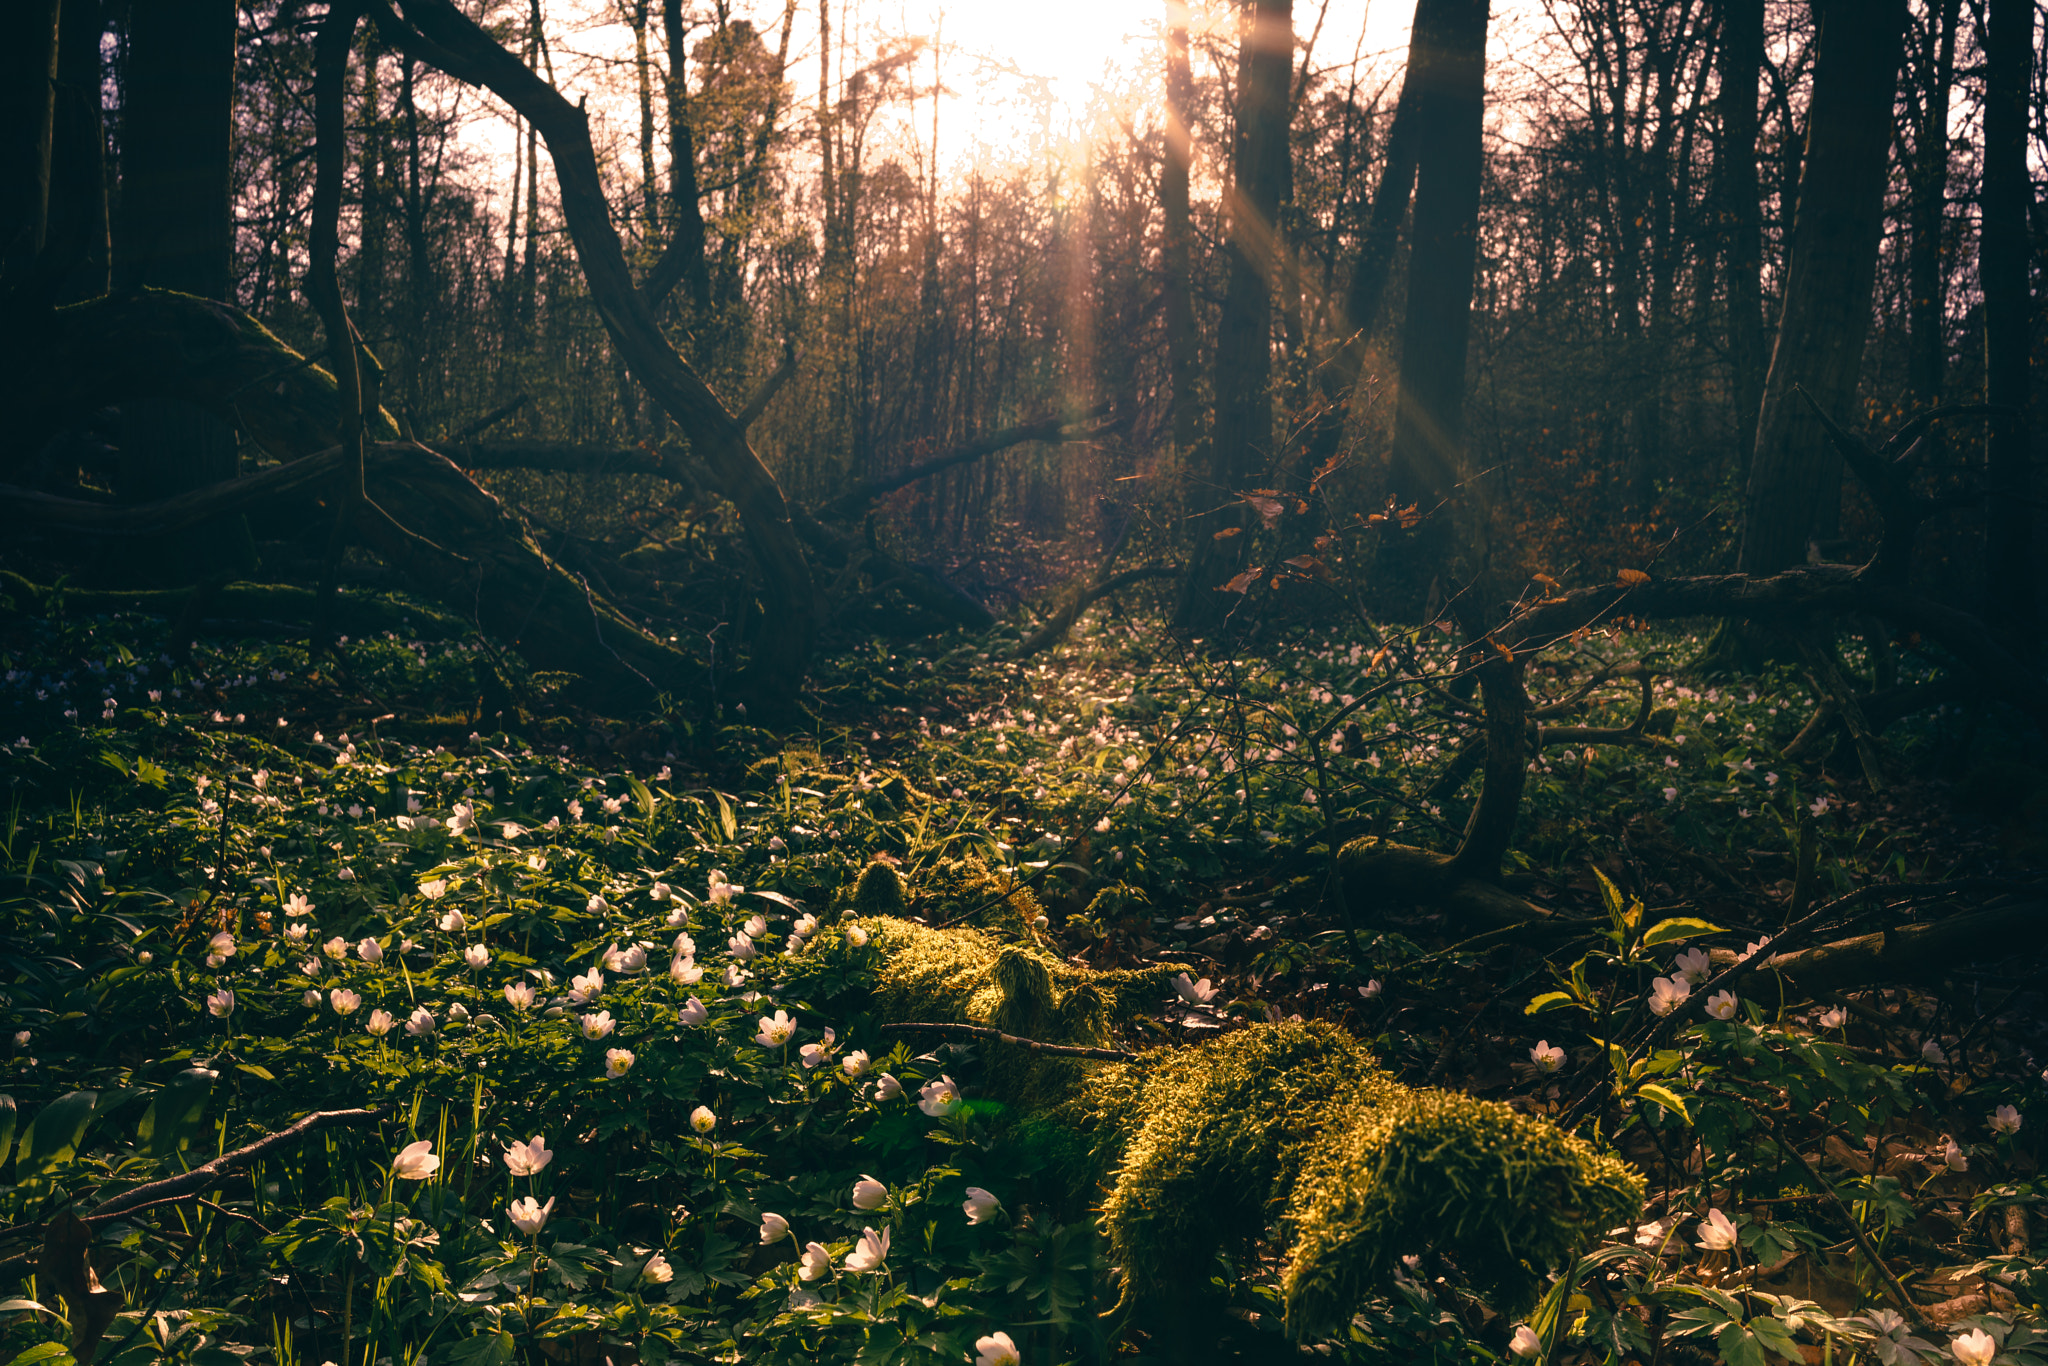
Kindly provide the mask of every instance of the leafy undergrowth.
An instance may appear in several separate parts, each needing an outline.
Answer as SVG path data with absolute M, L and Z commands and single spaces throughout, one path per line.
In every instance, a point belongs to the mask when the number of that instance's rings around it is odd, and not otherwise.
M 876 648 L 831 665 L 811 695 L 815 724 L 777 736 L 713 705 L 632 725 L 546 712 L 547 680 L 517 679 L 519 733 L 479 690 L 481 646 L 389 636 L 348 643 L 342 680 L 287 643 L 210 642 L 174 665 L 162 621 L 122 616 L 17 626 L 0 695 L 4 813 L 7 1080 L 0 1135 L 9 1301 L 1 1350 L 51 1362 L 92 1341 L 100 1362 L 730 1361 L 1047 1362 L 1141 1356 L 1070 1154 L 981 1088 L 981 1047 L 884 1032 L 859 1006 L 877 962 L 823 975 L 805 964 L 820 935 L 865 942 L 847 893 L 867 863 L 894 862 L 917 898 L 925 872 L 968 858 L 1035 888 L 1048 947 L 1095 968 L 1173 959 L 1207 966 L 1133 1026 L 1132 1047 L 1193 1046 L 1252 1020 L 1337 1020 L 1401 1076 L 1564 1117 L 1650 1175 L 1645 1214 L 1553 1273 L 1539 1310 L 1519 1325 L 1473 1294 L 1420 1228 L 1404 1268 L 1320 1354 L 1351 1361 L 1980 1361 L 2048 1362 L 2030 1210 L 2048 1191 L 2032 1154 L 2044 1086 L 2034 966 L 1984 944 L 1987 965 L 1809 999 L 1765 973 L 1660 1038 L 1657 1012 L 1791 919 L 1791 905 L 1832 907 L 1822 939 L 1880 928 L 2022 885 L 2039 840 L 2038 779 L 1976 712 L 1941 710 L 1889 731 L 1887 763 L 1906 779 L 1872 797 L 1848 761 L 1779 759 L 1812 708 L 1792 674 L 1707 686 L 1663 678 L 1633 743 L 1545 747 L 1530 770 L 1510 884 L 1569 923 L 1539 943 L 1471 933 L 1427 907 L 1347 908 L 1333 890 L 1336 846 L 1364 833 L 1449 849 L 1473 796 L 1457 767 L 1470 713 L 1445 639 L 1299 641 L 1264 661 L 1172 658 L 1150 624 L 1095 622 L 1087 645 L 1020 667 L 983 639 L 925 658 Z M 1274 1251 L 1251 1248 L 1185 1271 L 1230 1303 L 1252 1345 L 1281 1350 Z M 367 1109 L 268 1148 L 218 1182 L 94 1217 L 109 1197 L 186 1171 L 316 1112 Z M 1607 659 L 1682 660 L 1696 639 L 1614 633 L 1531 682 L 1558 697 Z M 1642 698 L 1626 677 L 1593 690 L 1573 722 L 1626 726 Z M 1871 895 L 1955 883 L 1945 900 Z

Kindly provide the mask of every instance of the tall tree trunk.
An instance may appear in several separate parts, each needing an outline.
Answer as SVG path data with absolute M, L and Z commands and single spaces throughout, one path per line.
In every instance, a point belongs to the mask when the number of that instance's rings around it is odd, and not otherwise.
M 12 282 L 24 280 L 36 267 L 48 234 L 59 46 L 60 10 L 58 0 L 18 0 L 0 23 L 0 277 Z
M 1238 502 L 1234 494 L 1259 476 L 1270 456 L 1272 423 L 1271 370 L 1272 290 L 1278 267 L 1281 194 L 1287 179 L 1289 94 L 1293 43 L 1291 0 L 1249 0 L 1241 40 L 1227 243 L 1228 280 L 1218 326 L 1214 375 L 1215 417 L 1205 468 L 1192 493 L 1199 507 Z M 1218 620 L 1231 604 L 1217 588 L 1241 566 L 1247 536 L 1216 538 L 1217 531 L 1246 528 L 1241 504 L 1224 513 L 1194 518 L 1196 542 L 1176 619 L 1183 627 L 1200 629 Z
M 420 120 L 415 89 L 417 61 L 409 54 L 403 57 L 401 71 L 401 100 L 406 122 L 406 191 L 404 227 L 407 252 L 406 282 L 407 350 L 409 354 L 404 377 L 407 415 L 417 429 L 422 417 L 425 362 L 434 349 L 427 336 L 435 293 L 435 275 L 427 237 Z
M 1917 65 L 1924 85 L 1911 170 L 1911 198 L 1909 238 L 1910 344 L 1909 382 L 1916 401 L 1931 406 L 1940 402 L 1945 366 L 1945 306 L 1946 264 L 1942 245 L 1947 223 L 1950 95 L 1961 0 L 1941 0 L 1929 10 Z
M 1404 542 L 1390 542 L 1390 607 L 1411 620 L 1422 613 L 1433 577 L 1474 590 L 1461 600 L 1488 612 L 1486 508 L 1481 489 L 1466 484 L 1464 398 L 1471 301 L 1475 277 L 1477 221 L 1483 168 L 1483 126 L 1488 0 L 1445 0 L 1421 41 L 1422 67 L 1408 78 L 1418 82 L 1418 166 L 1390 472 L 1391 493 L 1402 506 L 1416 504 L 1425 513 L 1449 501 Z
M 1984 300 L 1987 399 L 2022 410 L 2022 420 L 1997 422 L 1990 437 L 1986 604 L 1994 617 L 2016 627 L 2032 626 L 2037 610 L 2031 540 L 2034 519 L 2029 390 L 2033 312 L 2028 227 L 2034 193 L 2028 166 L 2028 101 L 2032 75 L 2033 0 L 1990 0 L 1982 230 L 1980 255 Z
M 1871 300 L 1882 222 L 1886 167 L 1907 0 L 1829 0 L 1821 16 L 1814 81 L 1782 311 L 1760 415 L 1756 450 L 1746 494 L 1739 572 L 1765 575 L 1804 561 L 1810 536 L 1831 536 L 1839 519 L 1841 464 L 1820 423 L 1796 391 L 1802 388 L 1837 422 L 1854 428 L 1853 405 Z
M 1349 416 L 1363 406 L 1360 388 L 1372 336 L 1376 329 L 1399 238 L 1399 228 L 1408 210 L 1415 180 L 1418 139 L 1417 105 L 1422 91 L 1415 72 L 1427 62 L 1423 55 L 1424 36 L 1440 25 L 1444 0 L 1418 0 L 1407 68 L 1386 138 L 1383 165 L 1354 267 L 1336 324 L 1340 347 L 1319 372 L 1321 402 L 1305 439 L 1303 464 L 1312 472 L 1337 454 Z
M 1761 188 L 1757 162 L 1760 80 L 1764 60 L 1764 0 L 1724 0 L 1719 60 L 1721 133 L 1716 171 L 1727 266 L 1728 339 L 1738 472 L 1746 480 L 1753 455 L 1766 364 L 1762 311 Z
M 652 243 L 660 237 L 660 182 L 656 166 L 654 114 L 651 65 L 647 37 L 649 18 L 649 0 L 631 0 L 624 7 L 627 20 L 634 34 L 636 75 L 639 106 L 639 148 L 642 179 L 642 196 L 644 215 L 643 242 Z
M 380 79 L 381 51 L 373 36 L 364 42 L 362 103 L 359 116 L 362 132 L 359 164 L 360 206 L 356 266 L 356 299 L 354 317 L 358 330 L 367 336 L 382 336 L 387 330 L 384 320 L 390 214 L 388 141 L 390 126 L 383 107 Z
M 142 4 L 130 8 L 122 107 L 120 219 L 115 261 L 117 281 L 125 290 L 154 286 L 221 301 L 229 298 L 231 253 L 230 166 L 236 43 L 235 0 L 205 0 L 188 5 Z M 178 400 L 155 400 L 123 406 L 121 494 L 132 502 L 154 500 L 233 477 L 236 461 L 236 434 L 218 419 Z
M 687 85 L 687 26 L 681 0 L 663 0 L 664 37 L 669 57 L 666 86 L 671 152 L 670 197 L 670 236 L 662 258 L 644 286 L 657 305 L 677 283 L 686 283 L 701 327 L 710 305 L 710 282 L 705 255 L 706 229 L 702 214 Z
M 1180 459 L 1187 460 L 1199 441 L 1201 421 L 1197 390 L 1197 341 L 1192 298 L 1192 233 L 1190 213 L 1190 181 L 1193 147 L 1191 120 L 1193 98 L 1186 0 L 1166 0 L 1164 160 L 1161 175 L 1163 306 L 1171 390 L 1173 443 Z
M 111 250 L 108 221 L 106 148 L 102 110 L 102 71 L 101 44 L 105 26 L 99 0 L 70 0 L 62 6 L 52 148 L 49 235 L 56 248 L 49 259 L 57 302 L 72 302 L 104 295 L 111 286 Z

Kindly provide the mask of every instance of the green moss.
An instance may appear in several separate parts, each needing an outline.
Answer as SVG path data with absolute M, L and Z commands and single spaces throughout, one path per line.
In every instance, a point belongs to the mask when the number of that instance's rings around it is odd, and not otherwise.
M 1093 1107 L 1102 1136 L 1122 1139 L 1123 1156 L 1102 1211 L 1112 1250 L 1133 1293 L 1143 1297 L 1180 1292 L 1189 1260 L 1261 1239 L 1333 1115 L 1397 1095 L 1402 1088 L 1377 1070 L 1364 1046 L 1334 1025 L 1293 1023 L 1240 1030 L 1204 1047 L 1151 1055 L 1135 1106 L 1128 1075 L 1107 1076 Z
M 1545 1269 L 1565 1261 L 1598 1230 L 1629 1220 L 1640 1207 L 1642 1179 L 1626 1164 L 1504 1105 L 1444 1092 L 1410 1090 L 1380 1069 L 1364 1044 L 1333 1024 L 1299 1022 L 1246 1027 L 1199 1047 L 1152 1050 L 1133 1063 L 1088 1062 L 993 1044 L 983 1050 L 988 1088 L 1012 1102 L 1016 1124 L 1035 1126 L 1033 1142 L 1103 1183 L 1102 1222 L 1131 1298 L 1150 1315 L 1172 1318 L 1206 1294 L 1207 1268 L 1221 1252 L 1255 1252 L 1276 1235 L 1293 1244 L 1285 1281 L 1289 1330 L 1298 1337 L 1338 1329 L 1405 1254 L 1433 1247 L 1453 1259 L 1474 1286 L 1517 1308 L 1525 1306 Z M 1120 1024 L 1166 997 L 1179 964 L 1103 973 L 1065 963 L 1041 946 L 1024 917 L 1037 903 L 975 861 L 962 860 L 935 870 L 916 903 L 935 922 L 1003 894 L 1010 911 L 991 924 L 940 929 L 893 915 L 859 916 L 871 943 L 855 949 L 841 932 L 822 935 L 815 951 L 826 962 L 870 962 L 877 977 L 871 1006 L 879 1020 L 973 1023 L 1048 1042 L 1098 1046 L 1112 1044 Z M 894 870 L 878 864 L 863 875 L 854 903 L 903 895 Z
M 1042 907 L 1032 890 L 1006 874 L 989 869 L 978 857 L 942 860 L 919 872 L 919 910 L 931 925 L 971 925 L 994 930 L 1012 940 L 1036 940 L 1035 921 L 1042 915 Z
M 1289 1331 L 1296 1337 L 1336 1331 L 1391 1271 L 1394 1258 L 1431 1246 L 1448 1253 L 1471 1283 L 1511 1317 L 1530 1306 L 1544 1270 L 1563 1263 L 1599 1231 L 1633 1219 L 1640 1209 L 1645 1183 L 1625 1162 L 1503 1104 L 1445 1092 L 1420 1090 L 1393 1104 L 1359 1106 L 1316 1147 L 1295 1188 L 1288 1219 L 1296 1241 L 1283 1282 Z
M 845 905 L 845 912 L 859 917 L 888 916 L 901 917 L 908 913 L 908 899 L 902 878 L 891 864 L 877 861 L 867 865 L 856 882 L 851 898 Z

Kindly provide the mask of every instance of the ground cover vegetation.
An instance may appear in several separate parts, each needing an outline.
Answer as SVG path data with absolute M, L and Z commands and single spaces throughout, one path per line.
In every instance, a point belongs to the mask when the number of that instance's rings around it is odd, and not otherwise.
M 1548 749 L 1531 762 L 1510 886 L 1551 916 L 1503 936 L 1374 895 L 1343 868 L 1378 842 L 1441 842 L 1472 795 L 1441 784 L 1458 759 L 1457 649 L 1441 632 L 1369 643 L 1305 628 L 1281 662 L 1239 663 L 1229 693 L 1200 686 L 1142 625 L 1107 621 L 1045 663 L 1004 663 L 1005 637 L 961 639 L 932 657 L 873 652 L 826 675 L 844 714 L 795 737 L 726 716 L 594 751 L 585 725 L 475 731 L 474 641 L 392 632 L 348 643 L 360 691 L 338 688 L 294 643 L 211 641 L 174 660 L 163 618 L 59 611 L 11 630 L 7 817 L 11 1344 L 39 1359 L 467 1359 L 824 1360 L 1096 1359 L 1143 1344 L 1159 1359 L 1315 1350 L 1349 1360 L 1686 1359 L 1688 1343 L 1728 1360 L 1931 1359 L 1973 1347 L 2029 1362 L 2042 1286 L 2028 1216 L 2040 1193 L 2026 1120 L 2047 1090 L 2018 975 L 1984 942 L 1885 988 L 1829 968 L 1868 929 L 1940 928 L 1943 902 L 2023 886 L 2028 819 L 1977 821 L 1946 802 L 2009 818 L 2011 772 L 1979 765 L 1976 791 L 1939 795 L 1965 717 L 1943 712 L 1892 737 L 1903 783 L 1873 795 L 1855 770 L 1782 759 L 1809 708 L 1786 672 L 1729 685 L 1627 677 L 1586 694 L 1583 720 L 1632 740 Z M 1578 678 L 1630 659 L 1698 653 L 1702 638 L 1614 629 L 1582 643 Z
M 1128 62 L 1064 116 L 1032 72 L 844 4 L 34 1 L 0 10 L 0 898 L 0 1350 L 17 1363 L 1179 1362 L 2048 1363 L 2038 1219 L 2047 794 L 2031 362 L 2047 108 L 2035 0 L 1557 0 L 1527 14 L 1480 0 L 1418 0 L 1404 51 L 1373 56 L 1340 5 L 1167 3 Z M 956 126 L 963 75 L 1038 112 L 1024 129 Z

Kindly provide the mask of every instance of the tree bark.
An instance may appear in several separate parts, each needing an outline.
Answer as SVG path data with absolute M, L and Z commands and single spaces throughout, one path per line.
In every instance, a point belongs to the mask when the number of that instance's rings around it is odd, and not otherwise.
M 1726 243 L 1729 352 L 1738 474 L 1746 481 L 1752 461 L 1766 364 L 1762 309 L 1761 189 L 1757 161 L 1760 79 L 1764 60 L 1764 0 L 1725 0 L 1719 53 L 1721 132 L 1717 178 Z
M 1748 484 L 1738 568 L 1749 575 L 1768 574 L 1804 561 L 1810 536 L 1832 534 L 1840 516 L 1841 462 L 1796 390 L 1803 388 L 1837 421 L 1851 425 L 1882 226 L 1887 153 L 1893 125 L 1893 99 L 1902 46 L 1907 0 L 1830 0 L 1821 17 L 1814 81 L 1783 307 L 1760 415 L 1756 450 Z
M 1950 95 L 1961 0 L 1942 0 L 1928 9 L 1917 62 L 1923 86 L 1912 161 L 1909 246 L 1910 342 L 1909 381 L 1916 401 L 1929 406 L 1940 403 L 1945 365 L 1945 302 L 1946 267 L 1943 250 L 1947 202 Z
M 1226 255 L 1228 270 L 1226 293 L 1218 323 L 1213 388 L 1216 409 L 1208 457 L 1191 493 L 1201 506 L 1230 502 L 1229 511 L 1194 517 L 1195 542 L 1177 616 L 1178 626 L 1203 630 L 1219 621 L 1227 605 L 1216 589 L 1239 568 L 1247 535 L 1216 539 L 1216 532 L 1246 528 L 1242 508 L 1233 495 L 1257 478 L 1272 454 L 1271 331 L 1273 281 L 1279 263 L 1281 195 L 1287 181 L 1289 106 L 1293 40 L 1291 0 L 1249 0 L 1241 38 Z
M 228 298 L 231 247 L 230 170 L 236 31 L 235 0 L 205 0 L 191 5 L 143 4 L 131 7 L 122 91 L 121 220 L 115 243 L 117 282 L 125 291 L 151 286 L 217 300 Z M 123 406 L 121 490 L 124 497 L 145 502 L 233 476 L 237 462 L 234 432 L 168 395 Z
M 610 709 L 646 707 L 657 693 L 685 688 L 697 667 L 539 549 L 516 518 L 443 456 L 410 443 L 380 443 L 368 451 L 365 484 L 379 506 L 400 509 L 409 529 L 381 517 L 358 517 L 354 533 L 408 577 L 419 591 L 519 651 L 537 668 L 573 673 L 581 680 L 576 690 L 590 705 Z M 60 536 L 75 547 L 82 536 L 118 540 L 187 532 L 227 515 L 248 514 L 265 524 L 299 526 L 320 519 L 333 502 L 322 495 L 355 455 L 339 446 L 281 465 L 152 504 L 118 506 L 65 499 L 0 484 L 0 510 L 14 526 Z
M 0 274 L 11 281 L 26 278 L 37 265 L 47 238 L 59 51 L 59 0 L 16 0 L 0 23 Z
M 1420 618 L 1432 576 L 1476 588 L 1483 602 L 1488 553 L 1485 501 L 1477 489 L 1461 486 L 1467 477 L 1464 394 L 1483 159 L 1482 145 L 1488 0 L 1445 0 L 1429 10 L 1433 23 L 1417 40 L 1422 64 L 1408 78 L 1418 84 L 1417 179 L 1394 430 L 1390 458 L 1391 493 L 1400 504 L 1431 508 L 1452 499 L 1449 516 L 1430 516 L 1406 542 L 1394 542 L 1387 605 L 1406 618 Z
M 700 317 L 709 310 L 710 282 L 705 254 L 706 232 L 701 207 L 687 85 L 687 27 L 680 0 L 663 0 L 663 26 L 669 61 L 666 76 L 666 95 L 671 146 L 670 227 L 667 245 L 644 285 L 651 304 L 658 307 L 678 283 L 688 283 L 691 302 Z
M 1369 218 L 1337 324 L 1339 349 L 1319 371 L 1320 405 L 1305 441 L 1304 464 L 1313 472 L 1337 454 L 1348 419 L 1362 404 L 1359 389 L 1379 317 L 1399 238 L 1399 229 L 1412 197 L 1420 132 L 1417 111 L 1423 88 L 1415 73 L 1427 67 L 1426 38 L 1440 27 L 1443 0 L 1418 0 L 1406 72 L 1386 140 L 1382 172 L 1372 200 Z
M 1174 447 L 1181 460 L 1190 458 L 1199 440 L 1201 423 L 1197 389 L 1197 341 L 1192 298 L 1192 234 L 1189 191 L 1193 146 L 1191 119 L 1193 101 L 1186 0 L 1166 0 L 1164 156 L 1161 175 L 1163 306 L 1166 333 Z
M 403 0 L 403 15 L 418 31 L 401 37 L 423 49 L 417 54 L 465 82 L 486 86 L 530 121 L 546 138 L 557 173 L 565 219 L 595 307 L 635 377 L 685 433 L 696 456 L 710 468 L 739 513 L 763 580 L 763 625 L 741 688 L 769 703 L 791 702 L 805 674 L 814 633 L 815 591 L 812 575 L 796 536 L 781 488 L 750 446 L 743 427 L 665 337 L 645 298 L 634 286 L 614 229 L 584 112 L 540 80 L 446 0 Z
M 2031 539 L 2034 518 L 2029 389 L 2033 315 L 2028 224 L 2034 196 L 2028 163 L 2028 95 L 2032 76 L 2033 12 L 2031 0 L 1993 0 L 1990 11 L 1980 267 L 1984 294 L 1987 401 L 2019 410 L 2021 419 L 1995 424 L 1990 437 L 1986 604 L 1993 619 L 2018 628 L 2033 624 L 2037 609 Z

